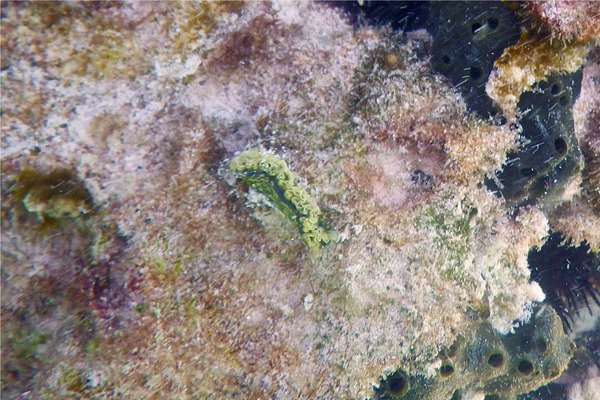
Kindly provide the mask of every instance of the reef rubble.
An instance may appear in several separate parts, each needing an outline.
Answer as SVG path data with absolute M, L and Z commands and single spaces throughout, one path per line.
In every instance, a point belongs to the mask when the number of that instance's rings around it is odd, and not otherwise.
M 519 37 L 542 53 L 562 39 L 578 65 L 532 65 L 536 83 L 516 79 L 527 72 L 516 36 L 486 64 L 486 78 L 466 94 L 431 61 L 442 34 L 424 26 L 405 31 L 364 19 L 368 4 L 354 20 L 347 8 L 320 2 L 272 2 L 62 2 L 2 3 L 1 121 L 2 209 L 2 396 L 28 398 L 226 399 L 231 398 L 401 398 L 423 382 L 436 382 L 430 398 L 447 398 L 438 380 L 450 379 L 464 397 L 515 396 L 553 380 L 565 369 L 564 384 L 571 400 L 584 399 L 600 385 L 592 362 L 578 381 L 566 366 L 574 351 L 540 284 L 530 278 L 529 251 L 542 247 L 552 229 L 598 253 L 600 246 L 599 140 L 600 78 L 597 13 L 585 18 L 572 27 L 566 2 L 531 4 L 505 18 L 524 18 L 554 40 L 541 43 Z M 512 190 L 524 180 L 502 177 L 511 155 L 529 151 L 522 128 L 538 98 L 519 109 L 516 94 L 554 95 L 536 84 L 578 70 L 582 88 L 559 118 L 572 131 L 564 142 L 576 167 L 559 176 L 562 157 L 544 166 L 543 175 L 562 179 L 556 190 L 538 191 L 548 180 L 526 182 L 531 201 L 515 200 L 488 182 L 504 182 Z M 448 355 L 455 343 L 483 357 L 492 378 L 485 382 L 475 373 L 468 354 Z M 496 104 L 504 123 L 472 108 L 485 95 L 484 105 Z M 528 348 L 512 343 L 532 331 L 548 346 Z M 491 379 L 515 374 L 513 366 L 522 374 L 519 386 Z M 482 25 L 465 34 L 481 35 Z M 592 291 L 600 282 L 589 277 Z

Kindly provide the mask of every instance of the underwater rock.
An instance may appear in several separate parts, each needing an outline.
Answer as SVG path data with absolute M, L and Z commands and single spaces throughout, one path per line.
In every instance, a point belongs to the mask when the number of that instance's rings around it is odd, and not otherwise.
M 457 385 L 448 396 L 475 389 L 504 393 L 485 379 L 478 381 L 465 354 L 491 343 L 506 348 L 513 328 L 528 321 L 544 294 L 527 269 L 527 251 L 541 243 L 549 228 L 545 208 L 523 207 L 513 216 L 480 182 L 500 168 L 519 135 L 508 124 L 489 125 L 491 112 L 475 113 L 491 104 L 474 80 L 461 89 L 450 78 L 431 69 L 431 43 L 444 50 L 443 40 L 451 40 L 453 55 L 487 72 L 489 48 L 497 58 L 502 50 L 488 40 L 504 28 L 489 15 L 479 21 L 473 12 L 484 4 L 456 3 L 459 10 L 469 9 L 467 30 L 461 31 L 466 15 L 449 9 L 454 23 L 437 16 L 439 36 L 435 39 L 424 28 L 404 34 L 381 24 L 351 24 L 346 14 L 321 2 L 128 2 L 100 5 L 2 3 L 2 84 L 7 90 L 2 103 L 2 164 L 29 165 L 32 148 L 56 165 L 69 166 L 94 211 L 80 217 L 78 203 L 44 202 L 34 193 L 9 204 L 3 195 L 3 216 L 11 216 L 15 202 L 28 224 L 59 217 L 48 238 L 2 219 L 3 353 L 18 379 L 2 388 L 2 397 L 32 396 L 52 398 L 103 396 L 130 398 L 224 399 L 239 398 L 365 399 L 382 378 L 402 367 L 388 385 L 395 395 L 432 384 L 442 395 L 441 379 Z M 376 3 L 369 3 L 382 22 L 393 15 L 400 30 L 425 27 L 432 9 L 449 5 L 390 1 L 393 12 Z M 228 164 L 234 155 L 254 147 L 267 150 L 234 169 L 241 180 L 234 180 Z M 307 253 L 301 234 L 316 233 L 319 258 Z M 337 236 L 326 247 L 321 240 L 317 214 Z M 458 337 L 464 337 L 455 354 L 448 347 L 443 359 L 437 355 Z M 461 43 L 448 35 L 455 32 L 472 45 L 460 54 Z M 545 382 L 533 376 L 521 389 Z M 511 348 L 503 354 L 529 355 Z M 488 369 L 489 356 L 477 359 Z M 591 114 L 584 109 L 576 122 Z M 471 99 L 466 107 L 461 90 Z
M 37 377 L 54 367 L 53 360 L 58 359 L 63 363 L 68 362 L 59 349 L 68 348 L 71 355 L 94 351 L 101 339 L 98 329 L 99 322 L 109 318 L 116 323 L 118 318 L 110 311 L 115 304 L 123 304 L 125 295 L 119 283 L 119 265 L 125 244 L 125 239 L 116 234 L 116 229 L 108 223 L 76 170 L 67 165 L 42 162 L 44 156 L 35 151 L 32 159 L 24 165 L 9 158 L 3 162 L 2 191 L 2 372 L 2 398 L 7 393 L 21 393 L 26 389 L 32 390 Z
M 528 90 L 521 93 L 517 106 L 519 118 L 514 127 L 521 133 L 521 143 L 517 151 L 507 154 L 508 161 L 494 181 L 488 180 L 488 187 L 502 195 L 509 205 L 524 205 L 533 204 L 543 198 L 546 203 L 556 200 L 570 181 L 582 171 L 583 158 L 574 133 L 572 107 L 579 94 L 582 76 L 580 68 L 577 72 L 566 74 L 554 74 L 535 84 Z M 485 119 L 492 117 L 495 123 L 504 124 L 506 120 L 500 107 L 487 93 L 486 84 L 496 61 L 506 48 L 516 44 L 521 34 L 521 21 L 517 14 L 500 3 L 480 2 L 459 3 L 451 2 L 436 3 L 430 4 L 429 29 L 433 37 L 431 64 L 434 69 L 449 78 L 451 82 L 461 93 L 469 109 Z M 466 16 L 466 22 L 460 22 L 456 15 Z
M 434 400 L 461 399 L 463 395 L 479 393 L 485 394 L 486 398 L 509 399 L 519 394 L 531 391 L 558 377 L 567 366 L 573 354 L 573 344 L 563 332 L 560 319 L 552 309 L 540 308 L 529 323 L 517 329 L 515 333 L 505 336 L 499 335 L 493 330 L 488 322 L 481 323 L 469 338 L 457 342 L 440 356 L 442 362 L 435 377 L 411 376 L 402 371 L 396 371 L 381 382 L 374 398 L 378 400 L 418 400 L 425 399 Z
M 579 94 L 582 74 L 580 69 L 574 73 L 549 76 L 520 95 L 517 110 L 520 116 L 514 128 L 521 132 L 521 144 L 517 152 L 508 153 L 508 161 L 494 182 L 488 181 L 490 189 L 500 193 L 509 205 L 522 205 L 533 204 L 542 198 L 547 202 L 559 197 L 565 187 L 582 170 L 583 158 L 574 134 L 572 107 Z M 433 37 L 431 64 L 434 69 L 449 78 L 451 82 L 461 93 L 469 109 L 485 119 L 492 117 L 495 123 L 503 124 L 507 121 L 498 105 L 487 93 L 486 84 L 494 67 L 495 60 L 509 47 L 516 44 L 522 31 L 520 17 L 499 2 L 472 2 L 466 3 L 444 2 L 430 4 L 429 29 Z M 466 22 L 460 22 L 456 15 L 466 16 Z
M 566 0 L 552 0 L 550 1 L 530 1 L 522 3 L 523 11 L 531 20 L 532 24 L 545 32 L 549 32 L 556 40 L 564 41 L 585 42 L 592 40 L 598 40 L 600 33 L 600 4 L 596 1 L 578 1 L 574 2 Z
M 389 22 L 393 28 L 412 29 L 424 25 L 433 38 L 431 46 L 431 66 L 437 72 L 445 76 L 461 94 L 469 110 L 476 113 L 479 117 L 501 125 L 507 121 L 499 104 L 488 94 L 487 84 L 496 62 L 502 56 L 510 66 L 511 60 L 502 52 L 510 47 L 518 60 L 520 54 L 514 49 L 528 25 L 518 13 L 519 9 L 497 2 L 433 2 L 419 7 L 407 4 L 368 3 L 364 6 L 365 18 L 378 23 Z M 518 151 L 509 153 L 506 164 L 494 180 L 487 180 L 488 187 L 500 195 L 512 206 L 534 204 L 542 199 L 547 204 L 559 202 L 564 189 L 582 169 L 583 158 L 574 134 L 572 107 L 579 94 L 582 74 L 581 69 L 572 73 L 554 73 L 521 93 L 514 93 L 519 100 L 515 110 L 509 111 L 510 116 L 516 111 L 519 116 L 513 127 L 522 134 Z M 543 44 L 540 38 L 532 37 L 530 42 Z M 521 79 L 517 73 L 511 78 L 516 81 Z

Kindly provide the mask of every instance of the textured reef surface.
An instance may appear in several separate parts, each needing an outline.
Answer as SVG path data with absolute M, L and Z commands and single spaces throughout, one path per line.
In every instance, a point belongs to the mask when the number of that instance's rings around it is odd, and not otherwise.
M 378 399 L 394 398 L 411 399 L 459 399 L 468 397 L 468 393 L 485 393 L 487 398 L 514 398 L 517 394 L 527 392 L 537 388 L 542 384 L 558 377 L 571 358 L 573 343 L 564 335 L 560 319 L 549 309 L 544 309 L 533 317 L 527 325 L 508 335 L 498 335 L 489 324 L 485 323 L 477 327 L 470 337 L 463 338 L 441 353 L 442 362 L 437 376 L 412 380 L 402 372 L 396 372 L 380 384 Z
M 600 2 L 291 2 L 274 0 L 261 2 L 3 2 L 1 12 L 1 239 L 2 397 L 26 399 L 437 399 L 443 400 L 596 399 L 600 384 Z

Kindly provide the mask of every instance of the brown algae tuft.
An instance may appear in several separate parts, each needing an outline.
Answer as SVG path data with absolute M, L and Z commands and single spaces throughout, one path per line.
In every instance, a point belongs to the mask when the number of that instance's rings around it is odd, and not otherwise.
M 72 220 L 90 214 L 93 210 L 92 198 L 74 172 L 63 168 L 58 168 L 45 173 L 29 169 L 23 169 L 14 176 L 16 182 L 9 191 L 16 199 L 20 201 L 25 211 L 35 214 L 44 228 L 54 226 L 65 220 Z

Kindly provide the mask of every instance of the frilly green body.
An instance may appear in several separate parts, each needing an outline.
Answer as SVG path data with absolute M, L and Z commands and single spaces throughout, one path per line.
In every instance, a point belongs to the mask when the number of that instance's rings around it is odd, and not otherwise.
M 267 197 L 274 207 L 281 211 L 293 223 L 298 227 L 303 239 L 311 251 L 319 251 L 322 247 L 330 242 L 330 238 L 328 234 L 323 228 L 320 221 L 321 211 L 309 194 L 299 185 L 284 160 L 270 154 L 263 154 L 257 149 L 251 149 L 236 156 L 231 162 L 230 167 L 232 172 L 238 177 L 244 180 L 247 184 Z

